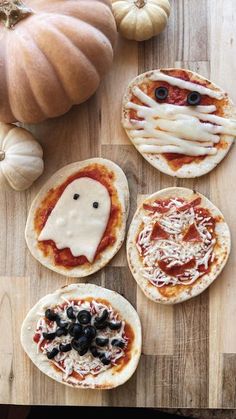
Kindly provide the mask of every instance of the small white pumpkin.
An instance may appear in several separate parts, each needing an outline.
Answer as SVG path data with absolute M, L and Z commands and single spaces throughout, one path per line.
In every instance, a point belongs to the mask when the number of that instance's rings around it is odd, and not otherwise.
M 164 30 L 167 23 L 170 12 L 170 4 L 168 0 L 112 0 L 112 7 L 118 30 L 125 38 L 138 41 L 143 41 L 157 35 Z
M 34 138 L 32 134 L 25 129 L 9 124 L 0 123 L 0 176 L 3 176 L 8 182 L 12 188 L 18 191 L 24 190 L 30 187 L 35 180 L 42 174 L 44 168 L 44 164 L 42 159 L 43 153 L 42 147 L 40 145 Z

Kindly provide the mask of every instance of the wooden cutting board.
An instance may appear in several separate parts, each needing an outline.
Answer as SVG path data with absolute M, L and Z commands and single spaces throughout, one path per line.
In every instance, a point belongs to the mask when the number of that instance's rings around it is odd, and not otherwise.
M 136 75 L 150 69 L 167 66 L 183 66 L 210 78 L 228 91 L 236 103 L 236 12 L 234 0 L 172 0 L 172 12 L 168 27 L 162 35 L 145 43 L 138 43 L 119 40 L 114 65 L 95 96 L 84 105 L 75 107 L 63 117 L 30 128 L 43 144 L 45 157 L 45 173 L 30 190 L 24 193 L 16 193 L 1 184 L 0 197 L 0 333 L 0 403 L 23 404 L 34 404 L 173 407 L 216 408 L 234 408 L 236 404 L 235 388 L 236 384 L 236 263 L 234 255 L 234 245 L 236 241 L 236 193 L 235 148 L 211 174 L 194 180 L 177 180 L 155 170 L 139 155 L 126 137 L 120 125 L 121 98 L 127 84 Z M 131 204 L 130 221 L 140 196 L 152 193 L 162 188 L 172 186 L 184 186 L 196 189 L 207 196 L 223 211 L 232 231 L 233 247 L 230 259 L 223 273 L 210 288 L 197 298 L 173 307 L 166 307 L 150 302 L 137 287 L 127 266 L 125 246 L 106 268 L 85 280 L 120 292 L 138 309 L 143 327 L 143 352 L 137 372 L 126 385 L 110 391 L 74 390 L 56 383 L 38 371 L 23 352 L 19 338 L 21 323 L 28 310 L 39 298 L 65 284 L 74 282 L 48 270 L 33 259 L 26 247 L 24 236 L 25 221 L 32 199 L 47 179 L 58 169 L 69 163 L 96 156 L 101 156 L 113 160 L 121 166 L 127 175 L 131 192 Z

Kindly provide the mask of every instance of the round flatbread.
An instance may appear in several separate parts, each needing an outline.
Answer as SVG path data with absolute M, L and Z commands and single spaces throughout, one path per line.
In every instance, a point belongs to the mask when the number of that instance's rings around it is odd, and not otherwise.
M 138 314 L 128 301 L 116 292 L 91 284 L 73 284 L 64 287 L 42 298 L 28 313 L 23 323 L 21 331 L 21 340 L 24 350 L 36 366 L 45 374 L 59 382 L 75 388 L 108 389 L 116 387 L 127 381 L 137 368 L 141 352 L 141 327 Z M 60 335 L 61 325 L 67 331 Z M 95 328 L 95 335 L 89 335 L 89 331 L 93 333 Z
M 221 272 L 227 261 L 230 251 L 230 232 L 222 214 L 217 207 L 201 194 L 186 188 L 172 187 L 158 191 L 143 201 L 138 208 L 131 223 L 127 241 L 127 256 L 130 269 L 136 281 L 147 297 L 159 303 L 172 304 L 183 302 L 201 293 L 212 283 Z
M 126 222 L 129 210 L 129 191 L 126 176 L 119 166 L 109 160 L 99 158 L 95 158 L 68 165 L 56 172 L 46 183 L 35 198 L 30 209 L 26 225 L 25 236 L 28 247 L 33 256 L 46 267 L 66 276 L 77 277 L 84 277 L 97 271 L 107 264 L 112 257 L 117 253 L 121 246 L 125 236 Z
M 122 123 L 130 139 L 136 148 L 149 163 L 162 172 L 172 176 L 183 178 L 191 178 L 203 175 L 211 171 L 227 154 L 236 135 L 236 112 L 232 102 L 226 93 L 213 83 L 198 74 L 187 69 L 167 69 L 153 70 L 140 75 L 133 80 L 129 85 L 124 96 L 122 108 Z

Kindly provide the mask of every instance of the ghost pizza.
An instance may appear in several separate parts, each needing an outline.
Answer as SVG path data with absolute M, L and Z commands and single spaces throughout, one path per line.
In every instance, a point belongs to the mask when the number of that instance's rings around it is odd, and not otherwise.
M 137 313 L 128 301 L 115 292 L 90 284 L 74 284 L 64 287 L 40 300 L 29 312 L 22 326 L 21 339 L 23 347 L 31 359 L 41 371 L 58 381 L 68 385 L 80 388 L 98 388 L 105 389 L 115 387 L 123 383 L 132 375 L 136 368 L 139 360 L 141 348 L 141 327 Z
M 123 126 L 134 145 L 147 161 L 161 171 L 170 175 L 180 177 L 193 177 L 202 175 L 213 169 L 223 158 L 228 152 L 236 134 L 235 109 L 227 94 L 215 85 L 199 75 L 188 70 L 178 69 L 162 69 L 141 74 L 131 82 L 124 97 L 122 117 Z
M 26 227 L 26 240 L 31 252 L 41 263 L 54 270 L 70 276 L 85 276 L 99 269 L 110 260 L 119 249 L 124 239 L 126 221 L 129 204 L 129 195 L 126 177 L 120 168 L 112 162 L 102 159 L 93 159 L 73 164 L 63 168 L 52 177 L 39 193 L 31 207 Z
M 129 265 L 134 277 L 146 295 L 157 302 L 170 303 L 176 303 L 190 298 L 200 293 L 216 278 L 223 268 L 227 260 L 230 250 L 230 234 L 229 229 L 220 211 L 208 200 L 202 195 L 185 188 L 170 188 L 159 191 L 148 198 L 138 208 L 130 227 L 127 244 L 127 252 Z

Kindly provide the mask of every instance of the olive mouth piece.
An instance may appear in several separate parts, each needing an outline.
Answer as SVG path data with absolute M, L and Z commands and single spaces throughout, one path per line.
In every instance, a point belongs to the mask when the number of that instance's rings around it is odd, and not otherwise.
M 0 150 L 0 161 L 3 161 L 5 159 L 5 155 L 6 156 L 4 151 L 2 150 Z

